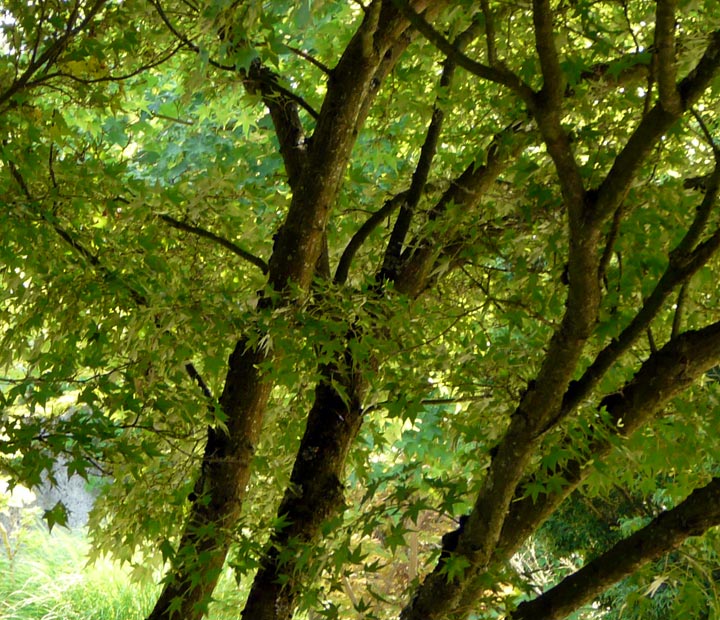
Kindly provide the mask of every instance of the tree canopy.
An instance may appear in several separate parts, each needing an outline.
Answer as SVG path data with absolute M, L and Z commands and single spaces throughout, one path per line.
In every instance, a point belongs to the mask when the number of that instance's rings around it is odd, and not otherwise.
M 215 1 L 175 0 L 5 0 L 0 7 L 0 261 L 2 344 L 0 471 L 13 484 L 36 485 L 62 454 L 70 473 L 102 475 L 104 489 L 89 523 L 96 553 L 109 552 L 134 566 L 139 579 L 165 574 L 150 620 L 202 618 L 224 566 L 233 570 L 244 596 L 236 614 L 246 620 L 341 618 L 707 618 L 719 613 L 717 525 L 720 521 L 718 386 L 720 359 L 718 186 L 720 182 L 720 5 L 712 0 L 480 0 Z M 45 512 L 49 526 L 66 521 L 64 505 Z

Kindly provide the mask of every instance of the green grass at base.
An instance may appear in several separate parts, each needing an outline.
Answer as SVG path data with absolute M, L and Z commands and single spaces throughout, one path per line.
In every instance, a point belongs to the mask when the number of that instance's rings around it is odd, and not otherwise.
M 87 566 L 88 543 L 83 531 L 71 532 L 57 527 L 51 535 L 41 526 L 24 530 L 21 544 L 13 559 L 0 552 L 0 620 L 143 620 L 152 608 L 161 588 L 155 583 L 138 583 L 131 580 L 130 569 L 108 559 L 102 559 Z M 211 604 L 208 620 L 237 620 L 246 594 L 238 589 L 230 572 L 225 570 L 215 593 L 216 602 Z
M 12 560 L 5 554 L 0 555 L 0 620 L 127 620 L 142 619 L 154 600 L 158 588 L 154 584 L 145 586 L 131 582 L 126 570 L 109 560 L 101 560 L 92 565 L 86 566 L 87 543 L 82 533 L 72 533 L 57 529 L 51 534 L 39 527 L 24 532 L 22 543 Z

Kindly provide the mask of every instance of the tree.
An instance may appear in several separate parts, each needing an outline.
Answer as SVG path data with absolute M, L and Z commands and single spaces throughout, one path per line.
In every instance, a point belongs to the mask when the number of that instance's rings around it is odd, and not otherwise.
M 224 564 L 253 575 L 243 619 L 290 618 L 299 607 L 330 616 L 348 608 L 372 618 L 399 614 L 403 620 L 467 617 L 560 618 L 584 608 L 610 586 L 720 523 L 713 368 L 720 362 L 720 320 L 717 316 L 718 191 L 720 154 L 716 141 L 720 30 L 711 29 L 720 12 L 713 2 L 519 3 L 376 0 L 357 2 L 83 2 L 4 5 L 1 78 L 4 334 L 3 469 L 15 482 L 35 483 L 60 451 L 77 473 L 99 468 L 111 480 L 92 523 L 96 545 L 132 562 L 135 550 L 155 550 L 168 565 L 162 591 L 149 619 L 204 616 Z M 537 593 L 510 558 L 533 542 L 546 519 L 596 496 L 611 499 L 614 488 L 642 498 L 635 531 L 597 549 L 564 580 Z M 391 551 L 408 548 L 408 573 L 400 592 L 380 592 L 361 581 L 382 565 L 372 550 L 381 541 Z M 419 549 L 422 533 L 436 537 L 435 549 Z M 461 516 L 458 527 L 431 515 Z M 48 520 L 63 521 L 61 505 Z

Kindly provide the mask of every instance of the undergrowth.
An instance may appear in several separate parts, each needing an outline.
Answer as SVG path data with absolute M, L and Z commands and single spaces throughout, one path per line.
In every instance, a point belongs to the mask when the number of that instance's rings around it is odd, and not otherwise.
M 83 531 L 71 532 L 58 527 L 50 534 L 42 525 L 25 530 L 21 543 L 13 554 L 0 552 L 0 620 L 142 620 L 150 610 L 159 592 L 158 583 L 136 583 L 130 577 L 130 570 L 109 559 L 101 559 L 88 566 L 86 559 L 89 546 Z M 237 618 L 241 603 L 241 595 L 229 574 L 225 574 L 215 595 L 221 601 L 212 605 L 208 620 L 228 620 Z

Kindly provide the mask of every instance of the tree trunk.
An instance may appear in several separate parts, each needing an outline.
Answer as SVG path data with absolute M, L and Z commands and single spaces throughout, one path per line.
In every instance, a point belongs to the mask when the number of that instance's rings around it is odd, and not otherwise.
M 205 613 L 226 557 L 234 525 L 238 520 L 250 475 L 250 466 L 272 384 L 262 376 L 257 366 L 267 355 L 256 348 L 247 348 L 246 339 L 241 339 L 229 359 L 229 370 L 220 403 L 227 420 L 227 434 L 210 427 L 202 465 L 202 470 L 197 482 L 189 516 L 179 546 L 162 592 L 147 620 L 168 620 L 173 617 L 185 620 L 199 620 Z
M 377 0 L 369 5 L 361 24 L 329 78 L 328 89 L 313 134 L 313 143 L 301 163 L 294 161 L 295 150 L 283 147 L 286 166 L 291 172 L 293 196 L 285 221 L 276 234 L 268 272 L 269 285 L 281 295 L 276 304 L 291 303 L 289 284 L 295 284 L 301 292 L 309 289 L 323 247 L 326 223 L 340 187 L 358 130 L 380 85 L 374 82 L 384 76 L 409 42 L 400 38 L 408 24 L 391 4 Z M 220 403 L 227 420 L 228 434 L 210 429 L 196 494 L 177 553 L 162 594 L 148 620 L 168 620 L 172 617 L 197 620 L 203 616 L 226 556 L 231 538 L 230 528 L 238 519 L 250 474 L 250 463 L 272 386 L 271 379 L 262 375 L 256 365 L 270 357 L 260 349 L 247 348 L 248 338 L 241 338 L 230 358 L 230 366 Z M 322 426 L 328 422 L 322 413 L 327 410 L 331 419 L 341 400 L 329 385 L 319 386 L 318 422 L 308 425 L 309 431 L 322 434 Z M 293 115 L 277 114 L 273 117 L 279 141 L 295 134 L 283 125 L 294 120 Z M 339 479 L 329 473 L 321 482 L 323 492 L 339 493 Z M 354 423 L 359 428 L 359 410 Z
M 340 370 L 336 365 L 322 367 L 322 378 L 315 391 L 315 401 L 309 413 L 307 425 L 297 455 L 288 487 L 278 510 L 278 515 L 286 525 L 273 533 L 267 552 L 253 583 L 242 617 L 246 620 L 290 620 L 294 610 L 303 572 L 297 561 L 304 545 L 318 539 L 323 522 L 342 511 L 344 500 L 342 478 L 347 453 L 360 428 L 362 421 L 361 401 L 365 391 L 365 384 L 348 357 Z M 341 395 L 336 388 L 338 384 L 345 393 Z

